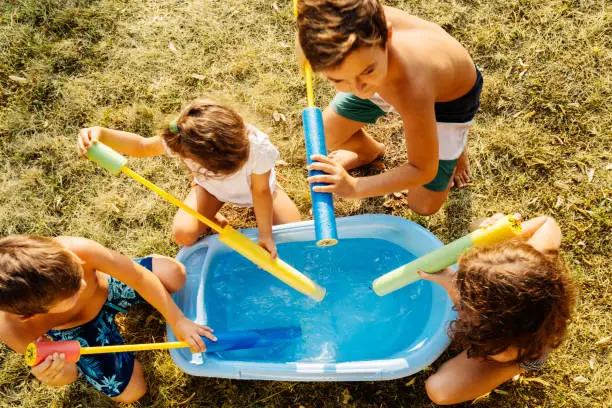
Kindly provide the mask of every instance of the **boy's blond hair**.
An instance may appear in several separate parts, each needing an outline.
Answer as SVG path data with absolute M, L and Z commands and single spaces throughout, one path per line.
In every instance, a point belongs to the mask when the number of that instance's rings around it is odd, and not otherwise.
M 379 46 L 384 49 L 388 38 L 387 24 L 383 7 L 377 0 L 298 0 L 298 18 L 299 42 L 305 56 L 315 72 L 340 65 L 351 52 L 363 46 Z
M 33 235 L 17 235 L 0 239 L 0 310 L 13 314 L 23 316 L 30 316 L 47 312 L 55 303 L 68 298 L 77 293 L 80 289 L 83 272 L 80 260 L 73 254 L 52 239 Z

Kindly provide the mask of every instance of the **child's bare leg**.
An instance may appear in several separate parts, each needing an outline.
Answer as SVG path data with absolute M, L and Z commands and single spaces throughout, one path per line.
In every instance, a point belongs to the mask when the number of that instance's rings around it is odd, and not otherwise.
M 209 228 L 189 214 L 179 209 L 174 218 L 172 229 L 174 238 L 177 243 L 181 245 L 188 246 L 196 242 L 199 237 Z M 195 209 L 201 214 L 210 219 L 216 218 L 216 215 L 224 203 L 220 201 L 214 196 L 197 184 L 191 190 L 184 201 L 188 206 Z
M 300 221 L 301 217 L 297 207 L 295 204 L 282 188 L 277 183 L 273 197 L 273 224 L 277 225 Z
M 429 190 L 422 186 L 411 188 L 407 195 L 407 204 L 411 210 L 418 214 L 427 216 L 436 213 L 441 207 L 447 198 L 450 187 L 450 182 L 449 185 L 444 191 L 435 191 Z
M 170 257 L 155 254 L 153 255 L 152 266 L 153 272 L 159 279 L 169 293 L 174 293 L 181 289 L 184 285 L 186 281 L 186 271 L 184 265 L 175 259 Z
M 520 372 L 519 363 L 506 366 L 497 365 L 480 358 L 468 358 L 466 350 L 447 362 L 434 374 L 427 379 L 425 385 L 429 398 L 435 403 L 439 405 L 455 404 L 474 399 L 494 389 Z
M 330 155 L 328 156 L 348 170 L 359 167 L 373 161 L 383 154 L 385 149 L 384 144 L 378 142 L 363 130 L 365 123 L 352 120 L 344 117 L 335 112 L 332 108 L 328 107 L 324 111 L 323 115 L 326 143 Z
M 112 398 L 113 401 L 125 403 L 131 403 L 136 401 L 142 397 L 146 393 L 147 389 L 146 381 L 145 380 L 142 367 L 138 361 L 139 360 L 134 360 L 134 368 L 128 385 L 124 391 L 119 395 Z
M 458 159 L 455 171 L 454 178 L 454 186 L 460 188 L 466 187 L 471 180 L 471 174 L 469 166 L 469 160 L 466 146 Z

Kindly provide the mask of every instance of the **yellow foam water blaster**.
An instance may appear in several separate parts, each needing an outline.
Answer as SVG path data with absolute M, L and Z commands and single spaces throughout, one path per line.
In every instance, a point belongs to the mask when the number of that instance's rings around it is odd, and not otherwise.
M 100 142 L 96 142 L 88 150 L 87 157 L 91 160 L 110 171 L 113 175 L 117 175 L 122 172 L 140 183 L 166 200 L 194 217 L 220 235 L 219 240 L 255 264 L 296 290 L 318 301 L 324 298 L 326 291 L 306 276 L 279 258 L 275 260 L 271 259 L 270 253 L 235 229 L 228 225 L 223 228 L 167 192 L 136 173 L 126 166 L 127 159 L 111 148 Z
M 480 247 L 503 242 L 518 236 L 522 233 L 521 220 L 513 215 L 509 215 L 486 227 L 480 228 L 467 235 L 452 242 L 413 261 L 385 274 L 374 280 L 372 287 L 375 293 L 380 296 L 386 295 L 420 279 L 417 272 L 420 270 L 427 273 L 436 273 L 456 263 L 462 253 L 467 249 L 473 246 Z

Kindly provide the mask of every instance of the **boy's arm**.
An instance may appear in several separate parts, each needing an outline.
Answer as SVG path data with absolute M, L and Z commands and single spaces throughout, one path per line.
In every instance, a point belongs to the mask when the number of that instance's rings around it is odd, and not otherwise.
M 86 154 L 88 148 L 98 141 L 102 142 L 112 148 L 126 155 L 136 157 L 150 157 L 165 154 L 165 149 L 161 137 L 158 136 L 147 138 L 141 136 L 133 133 L 110 129 L 97 126 L 86 128 L 80 130 L 77 142 L 80 154 Z
M 527 242 L 537 250 L 541 252 L 552 250 L 558 250 L 561 244 L 562 234 L 558 223 L 552 218 L 548 216 L 540 216 L 530 220 L 522 222 L 522 232 L 521 237 L 527 239 Z M 501 218 L 506 216 L 501 213 L 497 213 L 492 216 L 487 218 L 474 221 L 471 230 L 481 227 L 485 227 L 494 223 Z M 520 218 L 520 213 L 514 216 Z
M 313 189 L 318 192 L 332 192 L 348 198 L 361 198 L 384 195 L 389 193 L 427 184 L 435 178 L 438 168 L 438 143 L 433 96 L 424 95 L 413 98 L 410 104 L 403 107 L 398 111 L 402 117 L 404 125 L 405 142 L 408 162 L 379 175 L 358 178 L 350 176 L 342 167 L 324 156 L 313 156 L 312 158 L 317 161 L 309 166 L 308 170 L 321 170 L 328 174 L 309 177 L 308 181 L 312 183 L 316 182 L 327 183 L 327 186 L 317 186 Z
M 432 95 L 415 96 L 409 103 L 396 108 L 401 116 L 403 124 L 407 157 L 407 163 L 378 175 L 358 178 L 356 184 L 357 197 L 365 197 L 378 196 L 426 184 L 434 179 L 438 171 L 439 151 L 434 105 L 436 101 Z
M 105 272 L 136 290 L 145 300 L 159 311 L 170 325 L 178 339 L 187 342 L 193 350 L 203 351 L 205 346 L 200 336 L 205 335 L 213 339 L 215 338 L 208 332 L 208 328 L 196 324 L 185 317 L 161 282 L 154 273 L 137 264 L 127 257 L 117 252 L 107 248 L 93 241 L 83 238 L 71 238 L 71 244 L 68 249 L 72 250 L 82 260 L 86 262 L 88 266 L 100 271 Z
M 561 230 L 557 222 L 552 218 L 548 216 L 540 216 L 522 223 L 523 231 L 522 236 L 528 239 L 527 242 L 537 250 L 541 252 L 550 251 L 550 250 L 555 251 L 560 248 L 562 236 Z
M 276 246 L 274 242 L 272 234 L 273 216 L 273 199 L 269 184 L 270 172 L 262 174 L 251 174 L 251 189 L 252 195 L 258 230 L 258 238 L 259 244 L 271 253 L 272 258 L 277 258 L 277 253 Z

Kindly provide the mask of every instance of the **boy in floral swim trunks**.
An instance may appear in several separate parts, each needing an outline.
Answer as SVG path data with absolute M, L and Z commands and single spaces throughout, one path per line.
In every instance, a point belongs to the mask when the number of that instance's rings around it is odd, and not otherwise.
M 453 177 L 456 185 L 462 187 L 470 180 L 465 150 L 467 134 L 479 105 L 479 97 L 483 81 L 467 50 L 439 26 L 390 7 L 384 7 L 376 0 L 298 0 L 299 55 L 303 54 L 314 70 L 329 80 L 339 92 L 323 115 L 327 146 L 331 151 L 328 157 L 318 156 L 310 167 L 328 174 L 310 177 L 308 181 L 328 183 L 313 189 L 323 192 L 332 192 L 344 197 L 359 198 L 383 195 L 396 191 L 409 190 L 407 202 L 412 211 L 425 215 L 436 213 L 446 199 Z M 366 133 L 362 128 L 390 112 L 399 113 L 403 123 L 407 156 L 406 163 L 379 175 L 357 178 L 351 176 L 345 171 L 371 162 L 383 154 L 385 147 Z
M 8 236 L 0 240 L 0 340 L 17 352 L 24 353 L 27 345 L 44 336 L 51 340 L 78 340 L 81 346 L 95 346 L 125 344 L 113 319 L 118 312 L 126 312 L 132 305 L 146 301 L 156 308 L 169 323 L 178 339 L 186 341 L 195 352 L 206 350 L 201 335 L 216 341 L 210 328 L 199 325 L 186 318 L 171 298 L 170 293 L 177 291 L 184 285 L 186 277 L 184 267 L 174 259 L 158 255 L 132 260 L 93 241 L 84 238 L 68 237 L 48 238 L 31 235 Z M 142 368 L 132 353 L 116 353 L 82 356 L 76 364 L 64 362 L 65 355 L 55 353 L 32 369 L 32 374 L 42 382 L 55 387 L 75 382 L 79 372 L 97 389 L 115 401 L 128 403 L 138 400 L 147 390 Z

